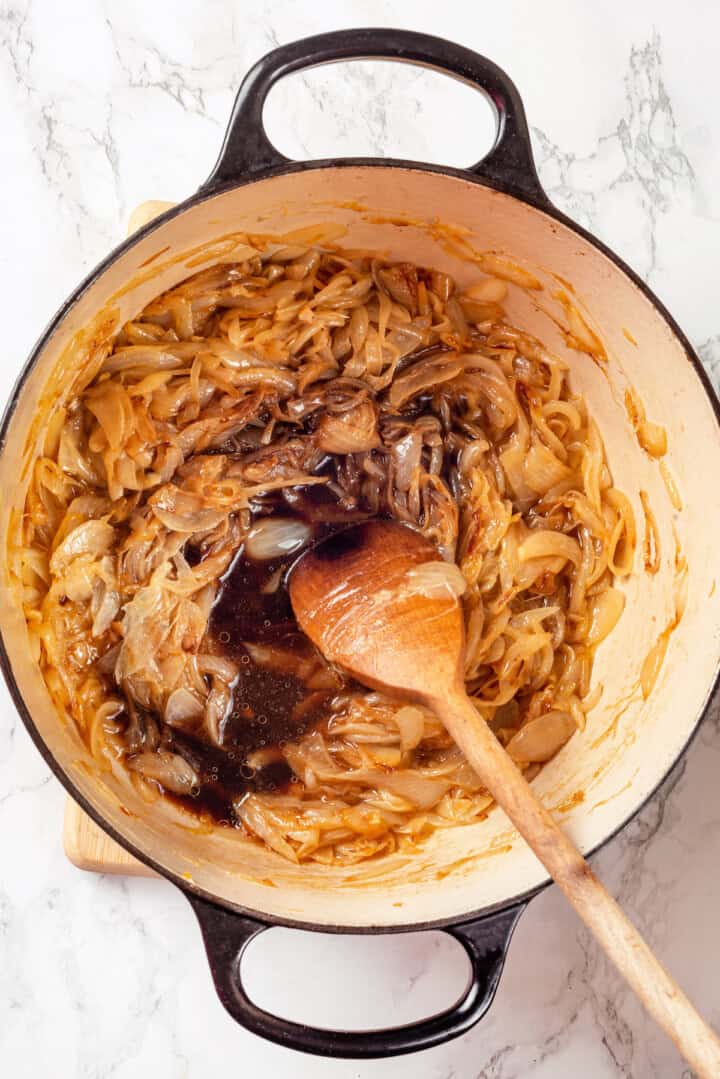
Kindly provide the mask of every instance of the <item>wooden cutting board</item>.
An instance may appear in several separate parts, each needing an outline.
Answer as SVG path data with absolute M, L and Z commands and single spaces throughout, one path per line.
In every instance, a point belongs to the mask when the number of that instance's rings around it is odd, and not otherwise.
M 158 876 L 154 872 L 129 854 L 97 826 L 69 796 L 66 803 L 63 833 L 63 844 L 66 855 L 73 864 L 82 870 L 104 873 L 143 876 Z M 127 233 L 131 234 L 176 204 L 169 202 L 150 201 L 140 204 L 130 215 Z
M 63 833 L 63 843 L 66 856 L 78 868 L 93 872 L 139 876 L 158 876 L 154 872 L 127 852 L 96 825 L 72 799 L 68 797 L 66 804 Z

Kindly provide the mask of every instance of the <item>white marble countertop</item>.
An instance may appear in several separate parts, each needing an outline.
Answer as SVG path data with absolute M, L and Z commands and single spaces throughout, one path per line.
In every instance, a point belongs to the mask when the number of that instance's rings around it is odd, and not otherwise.
M 507 68 L 524 95 L 542 180 L 555 202 L 621 253 L 650 283 L 677 317 L 709 366 L 720 371 L 717 271 L 720 246 L 720 114 L 717 108 L 719 9 L 708 0 L 589 4 L 555 0 L 484 4 L 338 0 L 333 6 L 272 0 L 242 3 L 225 0 L 124 0 L 9 0 L 0 7 L 0 130 L 2 134 L 0 282 L 5 312 L 0 391 L 4 399 L 35 337 L 71 288 L 121 236 L 133 204 L 148 198 L 180 200 L 199 186 L 214 161 L 240 76 L 268 48 L 313 32 L 354 25 L 401 25 L 446 35 L 485 53 Z M 311 1059 L 265 1043 L 235 1026 L 215 998 L 195 918 L 183 897 L 166 882 L 85 876 L 65 862 L 60 840 L 64 794 L 29 741 L 3 687 L 0 702 L 0 1071 L 8 1079 L 30 1076 L 176 1079 L 228 1072 L 311 1079 L 412 1079 L 682 1078 L 691 1075 L 552 889 L 535 900 L 519 924 L 496 1003 L 482 1024 L 456 1042 L 410 1058 L 368 1063 Z M 658 797 L 595 861 L 600 873 L 705 1015 L 720 1027 L 720 715 L 714 714 Z M 294 156 L 381 153 L 462 165 L 480 156 L 489 139 L 489 119 L 468 90 L 413 69 L 384 66 L 344 72 L 335 67 L 279 88 L 268 109 L 269 127 L 282 149 Z M 247 970 L 260 1001 L 319 1022 L 399 1022 L 439 1008 L 462 986 L 463 966 L 450 942 L 437 935 L 374 939 L 313 937 L 278 929 L 257 945 Z

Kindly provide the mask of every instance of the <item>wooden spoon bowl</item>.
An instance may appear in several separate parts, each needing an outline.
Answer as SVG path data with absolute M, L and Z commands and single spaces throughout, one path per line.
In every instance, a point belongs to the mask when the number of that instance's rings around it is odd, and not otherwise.
M 289 577 L 290 598 L 301 628 L 327 658 L 350 672 L 364 684 L 426 703 L 436 687 L 441 693 L 462 680 L 464 629 L 461 607 L 452 591 L 430 595 L 414 587 L 409 575 L 417 566 L 442 560 L 436 548 L 412 528 L 377 519 L 340 532 L 305 554 Z

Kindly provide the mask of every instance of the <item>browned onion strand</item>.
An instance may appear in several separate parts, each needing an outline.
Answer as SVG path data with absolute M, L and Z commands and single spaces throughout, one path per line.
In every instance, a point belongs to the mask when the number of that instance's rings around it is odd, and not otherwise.
M 312 533 L 308 522 L 382 513 L 419 529 L 436 545 L 450 565 L 432 564 L 413 586 L 463 594 L 467 625 L 467 685 L 480 713 L 530 778 L 584 723 L 594 647 L 614 628 L 625 601 L 614 580 L 632 570 L 636 530 L 627 498 L 613 487 L 600 436 L 583 400 L 571 392 L 565 365 L 537 340 L 504 321 L 505 282 L 483 275 L 461 295 L 447 274 L 312 249 L 274 247 L 249 249 L 245 261 L 214 266 L 157 298 L 94 360 L 96 373 L 80 396 L 50 418 L 44 455 L 37 458 L 25 510 L 21 571 L 28 624 L 48 686 L 58 705 L 72 714 L 94 755 L 123 761 L 148 798 L 160 789 L 193 797 L 200 779 L 181 738 L 190 735 L 223 750 L 222 725 L 231 703 L 238 666 L 209 640 L 208 623 L 221 578 L 244 543 L 248 557 L 267 560 L 301 549 Z M 288 665 L 316 696 L 337 691 L 324 719 L 289 744 L 255 751 L 254 768 L 285 760 L 298 780 L 284 793 L 257 789 L 236 798 L 234 822 L 288 860 L 346 864 L 413 846 L 437 828 L 480 819 L 492 801 L 435 717 L 417 707 L 401 707 L 377 694 L 341 686 L 324 664 L 258 647 L 251 654 L 258 665 Z M 269 595 L 282 586 L 277 571 L 262 588 Z M 325 487 L 323 502 L 308 499 L 313 484 Z

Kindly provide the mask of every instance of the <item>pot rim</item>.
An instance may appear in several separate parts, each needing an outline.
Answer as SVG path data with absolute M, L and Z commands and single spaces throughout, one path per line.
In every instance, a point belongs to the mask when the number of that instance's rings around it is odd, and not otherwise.
M 126 238 L 92 269 L 57 310 L 37 340 L 13 386 L 0 423 L 0 457 L 5 451 L 8 430 L 26 382 L 52 333 L 80 299 L 119 257 L 157 230 L 189 210 L 228 191 L 289 174 L 322 169 L 356 167 L 399 169 L 411 172 L 432 173 L 489 188 L 525 204 L 572 231 L 612 262 L 656 309 L 682 347 L 709 400 L 717 426 L 720 430 L 720 403 L 702 363 L 682 329 L 644 280 L 604 243 L 553 205 L 548 198 L 520 192 L 512 183 L 481 176 L 468 170 L 400 159 L 344 157 L 288 163 L 253 173 L 239 180 L 204 184 L 198 191 Z M 526 903 L 553 882 L 549 876 L 538 885 L 486 907 L 442 919 L 389 925 L 361 925 L 325 924 L 287 918 L 231 903 L 174 873 L 143 852 L 103 817 L 78 789 L 69 774 L 64 771 L 41 736 L 14 677 L 2 630 L 0 630 L 0 666 L 12 700 L 35 746 L 57 779 L 95 824 L 134 857 L 191 897 L 196 897 L 270 927 L 284 927 L 326 933 L 372 934 L 437 930 L 478 920 Z M 651 801 L 677 764 L 686 755 L 712 705 L 720 693 L 720 654 L 713 680 L 709 686 L 703 704 L 681 750 L 648 794 L 619 824 L 584 856 L 589 860 L 621 832 Z

